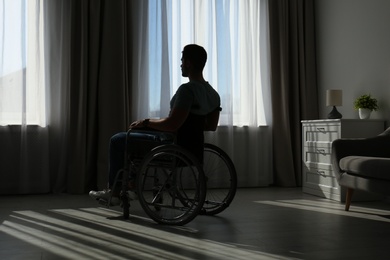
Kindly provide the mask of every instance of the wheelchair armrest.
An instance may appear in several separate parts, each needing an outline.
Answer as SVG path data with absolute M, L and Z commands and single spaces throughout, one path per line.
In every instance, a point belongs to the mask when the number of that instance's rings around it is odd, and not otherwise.
M 176 137 L 173 133 L 169 132 L 163 132 L 154 130 L 142 129 L 129 129 L 127 132 L 127 138 L 131 134 L 139 140 L 151 141 L 160 142 L 170 142 L 170 141 L 174 142 Z

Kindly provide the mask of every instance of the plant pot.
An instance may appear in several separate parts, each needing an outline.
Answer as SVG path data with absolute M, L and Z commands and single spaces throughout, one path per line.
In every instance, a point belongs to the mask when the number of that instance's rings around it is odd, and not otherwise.
M 372 111 L 369 109 L 359 108 L 359 118 L 362 119 L 369 119 Z

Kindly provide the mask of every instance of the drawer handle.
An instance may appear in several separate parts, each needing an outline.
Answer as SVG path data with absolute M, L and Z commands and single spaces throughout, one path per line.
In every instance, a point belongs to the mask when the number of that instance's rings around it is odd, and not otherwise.
M 321 171 L 317 170 L 317 174 L 321 176 L 326 177 L 325 171 Z
M 317 153 L 324 155 L 325 155 L 325 149 L 317 149 Z
M 323 127 L 317 127 L 317 131 L 324 133 L 325 132 L 325 128 Z

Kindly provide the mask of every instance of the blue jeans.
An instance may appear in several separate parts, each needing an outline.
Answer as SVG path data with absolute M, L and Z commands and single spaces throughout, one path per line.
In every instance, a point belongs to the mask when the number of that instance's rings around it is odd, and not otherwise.
M 124 168 L 124 164 L 126 159 L 124 154 L 127 148 L 129 152 L 130 145 L 132 141 L 136 147 L 131 147 L 131 151 L 137 150 L 145 150 L 141 153 L 147 152 L 144 147 L 141 147 L 143 141 L 154 142 L 158 145 L 166 143 L 173 143 L 173 135 L 165 133 L 159 132 L 150 132 L 144 133 L 130 132 L 129 137 L 128 143 L 126 145 L 126 140 L 127 132 L 121 132 L 112 136 L 110 140 L 109 151 L 109 187 L 111 188 L 114 183 L 116 175 L 118 171 Z

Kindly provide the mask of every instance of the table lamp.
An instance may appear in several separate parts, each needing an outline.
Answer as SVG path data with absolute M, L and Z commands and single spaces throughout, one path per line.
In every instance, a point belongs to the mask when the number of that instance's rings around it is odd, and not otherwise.
M 342 118 L 342 114 L 337 111 L 336 106 L 341 106 L 342 104 L 342 90 L 337 90 L 333 89 L 331 90 L 327 90 L 326 93 L 326 106 L 333 106 L 333 107 L 332 111 L 328 114 L 328 119 L 338 119 Z

